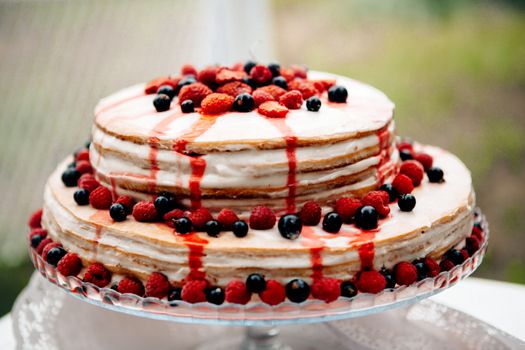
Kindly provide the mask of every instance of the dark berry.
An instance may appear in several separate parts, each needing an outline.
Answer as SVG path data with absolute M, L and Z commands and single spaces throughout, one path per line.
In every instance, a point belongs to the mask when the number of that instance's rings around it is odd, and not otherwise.
M 46 261 L 50 264 L 54 266 L 56 266 L 62 257 L 66 255 L 67 252 L 61 247 L 54 247 L 49 250 L 46 257 Z
M 192 223 L 190 219 L 185 217 L 180 218 L 174 221 L 176 232 L 180 234 L 186 234 L 192 231 Z
M 66 187 L 73 187 L 77 186 L 78 179 L 79 179 L 81 175 L 79 171 L 74 168 L 67 168 L 62 174 L 62 181 Z
M 388 193 L 389 197 L 389 201 L 392 202 L 396 200 L 398 196 L 398 194 L 394 187 L 389 183 L 384 183 L 379 189 Z
M 413 264 L 416 268 L 417 272 L 417 280 L 419 281 L 425 279 L 427 276 L 426 267 L 423 261 L 422 261 L 416 260 L 418 261 L 414 261 Z
M 301 233 L 302 228 L 302 224 L 301 220 L 297 215 L 293 214 L 288 214 L 281 217 L 278 222 L 278 229 L 282 237 L 292 240 L 297 239 Z
M 338 233 L 341 227 L 343 222 L 341 217 L 338 213 L 334 212 L 329 212 L 324 216 L 322 224 L 323 230 L 330 233 Z
M 67 168 L 76 168 L 76 162 L 74 161 L 70 163 L 67 165 Z
M 87 140 L 89 141 L 86 141 L 85 146 L 86 149 L 89 149 L 91 144 L 91 140 Z
M 36 234 L 31 237 L 31 246 L 36 249 L 42 240 L 43 239 L 41 235 L 37 234 Z
M 249 228 L 248 224 L 244 221 L 240 220 L 233 223 L 232 230 L 235 236 L 239 238 L 242 238 L 246 236 L 248 232 Z
M 222 229 L 220 223 L 216 220 L 211 220 L 205 223 L 205 230 L 209 236 L 214 237 L 220 236 L 219 235 Z
M 172 288 L 169 293 L 168 296 L 168 301 L 181 300 L 181 293 L 182 289 L 180 288 Z
M 111 289 L 117 292 L 118 292 L 118 283 L 113 283 L 110 288 Z
M 340 286 L 340 290 L 341 296 L 349 298 L 351 298 L 358 294 L 357 293 L 358 291 L 355 285 L 350 281 L 343 281 Z
M 171 100 L 167 95 L 163 94 L 158 94 L 153 101 L 153 104 L 157 112 L 162 112 L 166 111 L 170 109 Z
M 176 208 L 177 204 L 177 202 L 176 198 L 172 193 L 166 192 L 162 192 L 158 195 L 161 196 L 166 197 L 169 201 L 168 211 L 170 211 Z
M 88 190 L 81 188 L 77 190 L 76 190 L 73 196 L 75 201 L 78 205 L 85 205 L 89 204 L 89 194 L 90 194 Z
M 368 230 L 376 228 L 378 223 L 378 219 L 379 215 L 375 208 L 367 205 L 360 208 L 355 215 L 355 225 L 363 229 Z
M 161 85 L 157 91 L 157 94 L 162 94 L 166 95 L 171 99 L 173 99 L 175 96 L 175 90 L 172 86 L 168 85 Z
M 258 85 L 254 80 L 249 77 L 244 77 L 243 80 L 243 82 L 250 86 L 253 90 L 257 89 Z
M 251 94 L 246 93 L 242 93 L 238 95 L 237 95 L 233 103 L 233 108 L 235 111 L 242 112 L 248 112 L 254 109 L 255 103 L 253 98 Z
M 288 84 L 286 80 L 286 79 L 281 76 L 277 76 L 272 79 L 272 84 L 280 87 L 286 90 L 288 90 Z
M 395 281 L 395 277 L 393 273 L 385 268 L 381 268 L 380 273 L 384 276 L 386 283 L 386 287 L 384 288 L 394 288 L 396 283 Z
M 192 84 L 197 82 L 195 77 L 193 75 L 189 75 L 187 76 L 186 76 L 178 82 L 177 86 L 175 90 L 175 94 L 178 95 L 180 90 L 183 86 Z
M 113 203 L 115 204 L 112 204 L 109 210 L 110 215 L 113 220 L 117 222 L 120 222 L 126 220 L 127 214 L 127 209 L 122 204 L 118 203 Z
M 452 249 L 447 252 L 446 256 L 453 264 L 458 265 L 464 262 L 464 257 L 460 250 L 454 249 Z
M 426 171 L 427 175 L 428 178 L 431 183 L 438 183 L 443 182 L 444 173 L 442 169 L 437 167 L 432 167 Z
M 300 303 L 306 300 L 310 293 L 310 288 L 308 284 L 304 280 L 298 279 L 294 279 L 287 284 L 285 288 L 287 298 L 291 301 L 295 303 Z
M 345 87 L 337 85 L 333 85 L 335 86 L 330 87 L 328 91 L 328 95 L 329 101 L 334 102 L 342 103 L 346 102 L 348 95 L 347 89 Z
M 220 305 L 224 302 L 225 298 L 225 294 L 223 290 L 219 287 L 214 287 L 205 290 L 206 298 L 208 302 L 216 305 Z
M 247 61 L 244 66 L 244 70 L 247 74 L 251 74 L 250 73 L 253 67 L 255 67 L 257 63 L 253 61 Z
M 162 216 L 166 213 L 173 209 L 169 198 L 166 197 L 162 195 L 160 195 L 155 198 L 154 203 L 155 208 L 157 212 L 160 216 Z
M 404 194 L 399 197 L 398 201 L 398 205 L 401 211 L 408 212 L 412 211 L 416 204 L 416 199 L 414 195 L 410 194 Z
M 406 150 L 403 150 L 399 151 L 399 154 L 402 161 L 410 160 L 413 159 L 412 153 L 408 150 L 404 149 Z
M 194 104 L 192 100 L 186 100 L 181 103 L 181 111 L 184 113 L 192 113 L 195 111 L 194 106 Z
M 276 63 L 269 63 L 267 67 L 271 72 L 274 78 L 280 76 L 280 65 Z
M 312 96 L 306 100 L 306 106 L 309 111 L 318 112 L 321 106 L 321 100 L 316 96 Z
M 249 292 L 254 293 L 259 293 L 265 290 L 266 288 L 266 282 L 264 278 L 261 274 L 255 273 L 254 274 L 250 274 L 246 280 L 246 285 Z

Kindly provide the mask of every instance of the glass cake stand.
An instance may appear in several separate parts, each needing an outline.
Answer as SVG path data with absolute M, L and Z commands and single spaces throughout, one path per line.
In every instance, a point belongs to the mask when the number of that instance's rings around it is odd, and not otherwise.
M 190 304 L 179 300 L 171 302 L 155 298 L 141 297 L 131 294 L 122 294 L 109 288 L 100 288 L 90 283 L 85 283 L 75 276 L 65 277 L 58 273 L 55 267 L 47 263 L 31 248 L 30 255 L 36 268 L 44 278 L 77 299 L 108 310 L 139 317 L 165 321 L 193 324 L 232 326 L 244 326 L 244 337 L 233 337 L 227 332 L 217 335 L 211 343 L 202 344 L 201 349 L 288 349 L 292 347 L 301 349 L 330 347 L 334 344 L 323 344 L 323 339 L 316 338 L 314 343 L 307 326 L 297 327 L 298 332 L 292 337 L 286 337 L 286 344 L 281 339 L 277 326 L 293 324 L 300 325 L 340 320 L 370 315 L 413 304 L 445 290 L 472 274 L 481 263 L 485 253 L 489 236 L 488 222 L 477 208 L 475 212 L 477 222 L 481 222 L 484 234 L 483 241 L 479 250 L 463 263 L 432 278 L 427 278 L 409 286 L 403 286 L 392 289 L 387 289 L 377 294 L 360 293 L 351 299 L 342 297 L 329 304 L 319 300 L 310 300 L 297 304 L 287 301 L 275 306 L 270 306 L 261 302 L 257 302 L 241 305 L 227 303 L 218 306 L 208 303 Z

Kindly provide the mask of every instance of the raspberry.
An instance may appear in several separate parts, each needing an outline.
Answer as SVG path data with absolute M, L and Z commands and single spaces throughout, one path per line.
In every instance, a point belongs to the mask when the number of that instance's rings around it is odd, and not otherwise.
M 289 90 L 298 90 L 302 95 L 305 100 L 315 95 L 319 94 L 319 91 L 318 91 L 313 83 L 309 81 L 303 80 L 292 80 L 288 85 Z
M 184 212 L 180 209 L 174 209 L 169 212 L 165 214 L 164 214 L 163 218 L 166 224 L 171 227 L 174 228 L 175 228 L 175 226 L 173 220 L 176 220 L 181 218 L 184 216 Z
M 258 113 L 270 118 L 285 118 L 289 110 L 284 106 L 280 105 L 278 102 L 274 101 L 269 101 L 262 103 L 258 108 Z
M 252 97 L 254 98 L 255 106 L 258 107 L 263 103 L 269 101 L 275 101 L 274 97 L 269 93 L 265 91 L 260 89 L 257 89 L 253 92 Z
M 322 300 L 328 303 L 335 301 L 340 295 L 340 287 L 341 281 L 337 279 L 333 278 L 324 277 L 316 280 L 313 282 L 311 289 L 312 296 L 317 299 Z
M 86 149 L 82 149 L 81 151 L 77 153 L 75 160 L 76 162 L 83 161 L 88 161 L 88 163 L 90 159 L 89 156 L 89 151 Z
M 51 238 L 44 238 L 39 244 L 36 249 L 37 254 L 42 255 L 42 253 L 46 245 L 53 242 Z
M 300 109 L 303 103 L 303 99 L 301 94 L 298 90 L 293 90 L 286 93 L 279 98 L 279 102 L 285 106 L 290 109 Z
M 232 96 L 226 94 L 216 93 L 212 93 L 204 98 L 201 103 L 201 114 L 208 114 L 212 115 L 219 114 L 229 111 L 232 108 L 234 99 Z
M 290 68 L 285 68 L 281 67 L 280 72 L 282 77 L 288 82 L 289 82 L 295 79 L 295 72 Z
M 128 293 L 135 294 L 139 296 L 143 296 L 144 294 L 144 287 L 141 281 L 140 281 L 134 277 L 124 277 L 118 284 L 118 291 L 123 294 Z
M 192 75 L 196 77 L 197 77 L 197 71 L 195 67 L 193 65 L 189 64 L 186 64 L 181 67 L 181 75 L 185 76 L 188 75 Z
M 380 292 L 385 289 L 386 285 L 386 281 L 384 276 L 380 273 L 376 271 L 364 271 L 359 274 L 359 277 L 356 283 L 358 290 L 364 293 L 369 293 L 376 294 Z
M 412 180 L 407 176 L 403 174 L 397 174 L 392 183 L 392 185 L 396 191 L 400 194 L 407 194 L 412 192 L 414 188 Z
M 246 305 L 250 301 L 251 297 L 251 293 L 247 289 L 245 284 L 241 281 L 237 280 L 232 280 L 234 281 L 229 282 L 226 287 L 225 294 L 225 300 L 231 303 Z
M 413 158 L 421 164 L 425 170 L 427 170 L 431 168 L 433 164 L 433 157 L 425 153 L 415 153 L 414 155 L 413 153 Z
M 480 241 L 476 236 L 472 235 L 472 236 L 466 238 L 466 248 L 469 254 L 469 255 L 473 255 L 474 253 L 480 249 Z
M 422 165 L 417 161 L 413 160 L 408 160 L 403 162 L 400 168 L 400 173 L 405 175 L 409 177 L 414 185 L 415 186 L 419 186 L 424 176 L 424 169 Z
M 149 222 L 156 221 L 158 217 L 157 211 L 154 205 L 154 203 L 146 201 L 141 201 L 134 205 L 133 209 L 132 214 L 136 221 L 143 222 Z
M 31 229 L 36 228 L 40 228 L 41 226 L 42 213 L 42 209 L 38 209 L 38 210 L 32 213 L 29 219 L 28 224 Z
M 397 147 L 399 151 L 406 150 L 410 152 L 414 151 L 413 150 L 413 145 L 411 143 L 404 141 L 398 144 Z
M 222 228 L 226 230 L 231 230 L 233 226 L 233 224 L 237 221 L 239 221 L 239 219 L 235 212 L 229 209 L 224 208 L 220 211 L 217 217 L 217 221 L 220 223 Z
M 216 91 L 216 92 L 220 93 L 224 93 L 234 97 L 242 93 L 246 93 L 251 94 L 253 90 L 250 86 L 242 82 L 237 81 L 233 81 L 225 84 L 219 87 Z
M 88 173 L 84 173 L 79 179 L 77 183 L 78 187 L 85 189 L 89 192 L 91 193 L 92 192 L 101 185 L 95 178 L 92 174 Z
M 146 283 L 145 291 L 145 295 L 149 297 L 155 297 L 160 299 L 167 296 L 169 292 L 171 286 L 166 276 L 158 272 L 153 272 L 149 277 Z
M 87 173 L 91 174 L 93 173 L 93 169 L 89 161 L 88 161 L 83 160 L 76 163 L 76 170 L 80 172 L 81 174 L 85 174 Z
M 441 270 L 439 264 L 433 259 L 429 257 L 428 257 L 423 260 L 426 270 L 428 276 L 430 277 L 434 277 L 438 275 L 439 274 Z
M 213 92 L 209 87 L 201 83 L 191 83 L 193 84 L 186 85 L 181 88 L 178 96 L 180 105 L 184 101 L 189 100 L 193 101 L 194 105 L 199 108 L 203 99 L 207 96 Z
M 38 235 L 43 239 L 45 239 L 47 236 L 47 230 L 41 228 L 37 228 L 35 229 L 34 229 L 30 232 L 29 239 L 31 242 L 32 237 L 36 235 Z
M 82 263 L 80 259 L 77 254 L 73 253 L 68 253 L 58 262 L 57 268 L 60 273 L 65 276 L 73 276 L 77 275 L 80 271 L 82 267 Z
M 412 264 L 408 262 L 401 262 L 396 265 L 394 269 L 395 277 L 396 282 L 400 285 L 409 285 L 417 281 L 417 271 L 416 267 Z
M 279 100 L 279 98 L 287 92 L 286 90 L 276 85 L 269 85 L 257 89 L 256 91 L 263 91 L 269 93 L 275 100 Z
M 206 300 L 205 290 L 207 286 L 207 282 L 204 280 L 193 280 L 186 283 L 183 287 L 181 293 L 181 299 L 189 303 L 195 303 L 207 301 Z
M 470 256 L 467 250 L 464 248 L 465 249 L 461 249 L 460 252 L 461 253 L 463 257 L 463 261 L 467 260 Z
M 188 217 L 191 221 L 195 230 L 199 231 L 203 231 L 205 229 L 205 225 L 208 221 L 213 220 L 213 218 L 211 214 L 208 210 L 208 209 L 203 208 L 199 208 L 188 215 Z
M 386 217 L 390 213 L 390 209 L 388 205 L 389 199 L 388 194 L 383 191 L 371 191 L 361 199 L 362 205 L 369 205 L 375 208 L 381 217 Z M 386 199 L 383 194 L 386 194 Z
M 212 86 L 215 84 L 217 72 L 217 67 L 215 66 L 208 66 L 203 69 L 198 73 L 197 77 L 198 81 L 208 86 Z
M 454 263 L 450 260 L 448 259 L 444 259 L 446 260 L 441 261 L 440 265 L 440 269 L 443 271 L 449 271 L 455 266 Z
M 250 228 L 255 229 L 262 230 L 271 229 L 275 225 L 276 219 L 274 212 L 270 209 L 264 206 L 257 206 L 252 209 L 249 220 L 249 224 Z
M 359 208 L 363 206 L 362 202 L 356 198 L 344 197 L 337 200 L 334 210 L 341 216 L 344 223 L 349 223 L 352 219 Z
M 483 235 L 482 231 L 479 227 L 475 226 L 473 226 L 472 230 L 471 235 L 477 238 L 480 242 L 483 241 Z
M 335 85 L 336 81 L 335 79 L 321 79 L 317 80 L 311 80 L 315 87 L 319 92 L 327 91 L 328 89 L 334 85 Z
M 305 67 L 297 65 L 292 65 L 291 68 L 293 70 L 295 78 L 306 79 L 307 77 L 307 70 Z
M 53 248 L 58 247 L 62 247 L 62 244 L 58 242 L 52 242 L 50 243 L 45 245 L 45 247 L 43 248 L 41 256 L 46 260 L 47 260 L 46 258 L 49 251 Z
M 317 202 L 313 201 L 307 201 L 303 206 L 299 214 L 300 217 L 303 224 L 309 226 L 314 226 L 320 223 L 321 217 L 321 208 Z
M 111 280 L 111 275 L 110 271 L 105 268 L 102 264 L 98 263 L 93 263 L 95 264 L 90 265 L 84 275 L 83 280 L 85 282 L 91 283 L 101 288 L 102 288 L 109 284 Z
M 168 85 L 174 87 L 172 88 L 176 88 L 178 83 L 179 79 L 175 79 L 168 77 L 170 76 L 166 76 L 164 77 L 160 77 L 152 80 L 146 84 L 145 89 L 145 93 L 148 94 L 152 94 L 156 93 L 159 87 L 163 85 Z
M 127 213 L 130 214 L 132 213 L 135 202 L 135 201 L 131 196 L 127 195 L 121 195 L 123 196 L 119 196 L 115 202 L 116 203 L 122 204 L 126 210 Z
M 232 81 L 242 81 L 243 79 L 246 75 L 244 71 L 235 71 L 228 68 L 222 67 L 220 68 L 219 68 L 216 74 L 216 83 L 221 85 Z
M 264 65 L 256 65 L 251 69 L 250 74 L 251 79 L 256 83 L 260 85 L 263 85 L 271 80 L 273 76 L 269 68 Z
M 103 186 L 98 186 L 94 191 L 90 193 L 89 197 L 89 201 L 90 205 L 96 209 L 109 209 L 112 203 L 112 196 L 111 191 L 107 188 Z
M 266 284 L 266 289 L 262 292 L 259 295 L 262 301 L 270 305 L 275 305 L 279 304 L 285 300 L 285 288 L 278 282 L 274 280 L 268 280 Z

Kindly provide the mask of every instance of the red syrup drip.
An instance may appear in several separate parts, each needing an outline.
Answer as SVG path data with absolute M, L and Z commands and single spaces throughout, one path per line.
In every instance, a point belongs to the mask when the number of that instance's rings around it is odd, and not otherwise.
M 98 210 L 88 218 L 93 221 L 96 227 L 95 235 L 94 250 L 94 260 L 97 261 L 98 249 L 99 243 L 102 236 L 102 231 L 104 226 L 109 226 L 113 224 L 113 221 L 109 215 L 109 211 L 105 210 Z
M 310 253 L 310 260 L 312 271 L 311 277 L 313 282 L 323 278 L 323 270 L 324 266 L 323 263 L 322 252 L 325 247 L 324 241 L 314 232 L 313 228 L 307 226 L 303 226 L 302 232 L 302 236 L 308 240 L 303 241 L 303 245 L 309 247 Z
M 111 188 L 112 197 L 113 201 L 116 201 L 118 197 L 116 182 L 115 178 L 110 174 L 109 176 L 110 180 Z
M 390 133 L 387 125 L 376 133 L 379 141 L 380 155 L 379 153 L 380 159 L 379 163 L 377 167 L 378 176 L 378 180 L 379 184 L 383 184 L 386 177 L 387 177 L 391 174 L 392 170 L 396 166 L 390 162 L 390 155 L 391 151 L 390 138 Z
M 188 280 L 205 279 L 206 275 L 205 271 L 201 270 L 203 266 L 203 258 L 206 254 L 204 252 L 205 247 L 208 242 L 206 239 L 199 237 L 197 233 L 190 233 L 192 234 L 180 235 L 178 237 L 182 238 L 182 239 L 189 250 L 188 255 L 188 263 L 190 271 L 189 272 L 185 279 Z

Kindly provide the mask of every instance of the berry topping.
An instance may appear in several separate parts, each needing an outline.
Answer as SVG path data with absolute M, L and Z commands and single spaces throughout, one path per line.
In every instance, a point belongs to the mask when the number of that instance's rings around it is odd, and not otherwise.
M 288 239 L 292 240 L 296 239 L 300 236 L 302 228 L 302 224 L 301 220 L 298 215 L 292 214 L 286 214 L 281 217 L 278 222 L 278 229 L 282 237 Z
M 398 205 L 401 211 L 408 212 L 412 211 L 414 208 L 416 204 L 416 197 L 411 194 L 404 194 L 400 196 L 398 201 Z
M 264 206 L 257 206 L 252 209 L 250 216 L 249 221 L 250 228 L 260 230 L 270 229 L 275 225 L 276 221 L 276 216 L 272 210 Z
M 241 281 L 237 280 L 232 280 L 234 281 L 229 282 L 226 287 L 225 294 L 225 300 L 231 303 L 240 304 L 244 305 L 248 303 L 251 298 L 251 294 L 248 290 L 245 284 Z
M 191 220 L 185 217 L 181 217 L 183 218 L 178 219 L 174 222 L 175 228 L 177 233 L 181 234 L 185 234 L 189 233 L 193 230 L 193 226 Z
M 406 140 L 404 141 L 402 141 L 397 144 L 397 147 L 399 151 L 407 150 L 408 151 L 411 153 L 413 152 L 413 146 L 411 142 Z
M 98 263 L 93 263 L 95 264 L 90 265 L 84 275 L 83 281 L 86 282 L 91 283 L 101 288 L 102 288 L 109 284 L 111 280 L 111 274 L 102 264 Z
M 246 73 L 246 74 L 250 74 L 251 70 L 257 65 L 257 63 L 253 61 L 248 61 L 244 64 L 243 69 Z
M 243 82 L 237 81 L 233 81 L 219 87 L 215 92 L 227 94 L 235 98 L 237 96 L 240 94 L 246 93 L 247 94 L 251 94 L 253 90 L 252 87 L 247 84 Z
M 308 284 L 303 280 L 299 279 L 295 279 L 289 282 L 288 282 L 285 288 L 287 298 L 291 301 L 295 303 L 300 303 L 306 300 L 309 296 L 310 292 L 310 288 Z
M 400 159 L 403 161 L 405 161 L 413 159 L 413 157 L 411 151 L 404 149 L 406 150 L 401 150 L 399 151 Z
M 481 243 L 480 245 L 480 241 L 476 236 L 472 235 L 472 236 L 466 238 L 466 248 L 469 254 L 469 255 L 473 255 L 476 251 L 480 249 Z
M 160 86 L 165 85 L 169 85 L 175 88 L 176 87 L 178 82 L 175 80 L 170 79 L 170 77 L 161 77 L 157 78 L 152 80 L 153 81 L 148 82 L 145 88 L 145 93 L 148 94 L 152 94 L 156 93 Z
M 275 305 L 279 304 L 285 300 L 286 294 L 285 289 L 278 281 L 274 280 L 269 280 L 266 284 L 266 289 L 259 294 L 261 300 L 265 303 L 269 305 Z
M 407 176 L 403 174 L 397 174 L 392 183 L 392 185 L 396 191 L 400 194 L 405 194 L 410 193 L 412 192 L 414 188 L 412 180 Z
M 194 104 L 192 100 L 183 100 L 181 104 L 181 111 L 184 113 L 192 113 L 195 111 Z
M 48 237 L 49 238 L 45 238 L 42 240 L 40 242 L 36 248 L 37 255 L 38 254 L 43 256 L 43 251 L 47 245 L 48 245 L 53 243 L 52 239 Z
M 162 94 L 166 95 L 171 99 L 173 99 L 175 96 L 175 90 L 172 86 L 168 85 L 164 85 L 160 86 L 157 92 L 157 94 Z
M 231 230 L 233 226 L 234 223 L 239 220 L 238 216 L 236 215 L 234 211 L 225 208 L 221 210 L 217 216 L 217 221 L 220 223 L 224 230 Z
M 394 288 L 396 284 L 395 278 L 392 272 L 389 270 L 383 267 L 380 271 L 380 272 L 385 278 L 386 284 L 386 288 Z
M 128 216 L 127 211 L 123 204 L 117 203 L 113 203 L 115 204 L 112 204 L 109 210 L 110 215 L 113 220 L 117 222 L 120 222 L 126 220 L 127 214 Z
M 299 214 L 300 217 L 303 224 L 307 226 L 314 226 L 320 223 L 322 211 L 321 208 L 317 202 L 313 201 L 307 201 L 303 206 Z
M 280 76 L 280 65 L 276 63 L 271 63 L 267 65 L 268 68 L 271 72 L 274 78 Z
M 169 226 L 174 228 L 175 226 L 175 221 L 183 217 L 184 217 L 184 212 L 180 209 L 174 209 L 168 212 L 169 213 L 164 214 L 163 219 Z
M 302 105 L 303 101 L 303 99 L 301 93 L 297 90 L 293 90 L 284 94 L 279 98 L 279 102 L 283 105 L 290 109 L 300 109 Z
M 185 76 L 188 75 L 192 75 L 196 77 L 197 75 L 197 71 L 195 67 L 193 65 L 189 64 L 186 64 L 181 67 L 181 75 Z
M 464 261 L 468 259 L 470 256 L 468 252 L 465 248 L 464 248 L 460 250 L 461 254 L 462 254 L 463 258 Z
M 265 290 L 267 284 L 264 278 L 261 274 L 255 273 L 249 275 L 246 280 L 246 286 L 249 292 L 254 293 L 259 293 Z
M 312 96 L 306 100 L 306 106 L 309 112 L 310 111 L 315 112 L 319 111 L 319 110 L 321 106 L 321 100 L 316 96 Z
M 340 284 L 340 292 L 341 296 L 348 298 L 351 298 L 357 295 L 358 290 L 354 283 L 350 281 L 345 281 Z
M 188 217 L 191 221 L 195 230 L 200 231 L 205 231 L 206 227 L 205 226 L 208 221 L 213 220 L 213 218 L 211 214 L 207 209 L 203 208 L 199 208 L 189 214 Z
M 272 95 L 275 100 L 279 100 L 279 98 L 287 92 L 286 90 L 278 86 L 274 85 L 267 85 L 269 86 L 265 86 L 258 89 L 255 91 L 264 91 Z
M 330 233 L 338 233 L 343 223 L 342 217 L 336 212 L 330 212 L 325 215 L 323 219 L 322 226 L 323 230 Z
M 433 259 L 429 257 L 426 257 L 423 261 L 423 262 L 425 266 L 425 270 L 428 277 L 433 277 L 437 276 L 440 272 L 440 267 L 438 263 Z
M 242 238 L 246 236 L 248 232 L 249 228 L 245 221 L 240 220 L 235 222 L 234 223 L 232 226 L 232 230 L 235 236 L 239 238 Z
M 76 276 L 80 271 L 82 267 L 82 263 L 80 259 L 77 254 L 73 253 L 67 253 L 58 263 L 57 268 L 60 273 L 65 276 Z
M 289 89 L 288 88 L 288 85 L 287 80 L 283 77 L 279 76 L 272 78 L 272 84 L 277 86 L 285 90 Z
M 220 224 L 217 220 L 211 220 L 205 223 L 205 230 L 208 235 L 212 237 L 218 237 L 220 233 L 222 228 Z
M 201 113 L 203 114 L 214 115 L 223 113 L 229 111 L 232 107 L 234 100 L 232 96 L 226 94 L 216 93 L 212 93 L 204 98 L 201 103 Z
M 173 209 L 171 200 L 170 199 L 162 195 L 158 195 L 155 199 L 153 203 L 158 214 L 163 216 L 166 213 Z
M 89 193 L 93 191 L 100 186 L 100 183 L 97 181 L 93 175 L 89 173 L 84 173 L 86 174 L 82 174 L 77 183 L 78 187 L 79 187 L 88 191 Z
M 168 294 L 168 301 L 181 300 L 182 298 L 181 296 L 182 288 L 174 287 L 175 288 L 171 288 Z
M 203 69 L 198 73 L 197 77 L 198 81 L 204 84 L 209 86 L 213 86 L 215 83 L 217 71 L 217 67 L 215 66 L 208 66 Z
M 301 94 L 303 98 L 305 100 L 319 93 L 315 86 L 312 82 L 304 80 L 294 80 L 290 82 L 289 83 L 289 89 L 292 90 L 298 90 Z
M 167 95 L 163 94 L 159 94 L 153 99 L 153 104 L 157 112 L 162 112 L 166 111 L 170 109 L 171 101 L 170 97 Z
M 341 291 L 340 287 L 341 281 L 334 278 L 324 277 L 314 281 L 311 288 L 312 290 L 312 296 L 317 299 L 322 300 L 328 303 L 335 301 L 340 295 Z
M 292 65 L 291 68 L 293 70 L 295 79 L 296 78 L 305 79 L 307 78 L 307 69 L 305 66 L 299 65 Z
M 47 255 L 50 250 L 54 248 L 60 247 L 61 249 L 62 245 L 62 244 L 58 242 L 53 242 L 51 241 L 50 243 L 45 245 L 43 248 L 42 252 L 42 256 L 47 262 Z M 43 242 L 47 240 L 42 241 Z
M 45 238 L 47 236 L 47 232 L 46 230 L 38 229 L 34 229 L 36 230 L 32 231 L 29 237 L 29 239 L 31 246 L 32 247 L 36 249 L 39 245 Z
M 455 265 L 451 260 L 447 259 L 441 261 L 440 266 L 439 264 L 441 270 L 444 271 L 450 271 Z
M 63 172 L 61 177 L 62 181 L 66 187 L 73 187 L 77 186 L 78 179 L 80 178 L 81 174 L 76 168 L 68 168 Z
M 334 209 L 341 217 L 344 223 L 349 223 L 353 218 L 358 209 L 363 205 L 359 199 L 347 197 L 344 197 L 337 200 L 336 204 Z
M 380 190 L 385 192 L 388 194 L 389 198 L 389 202 L 392 202 L 396 200 L 398 196 L 398 194 L 397 192 L 392 185 L 393 184 L 385 183 L 387 184 L 383 184 L 380 188 Z
M 182 87 L 178 95 L 179 99 L 179 104 L 187 100 L 191 100 L 195 106 L 199 107 L 204 98 L 209 95 L 213 92 L 209 87 L 201 83 L 196 82 Z
M 111 191 L 107 188 L 103 186 L 100 186 L 90 193 L 89 198 L 89 202 L 92 207 L 96 209 L 109 209 L 112 203 L 112 198 Z
M 75 159 L 76 162 L 83 161 L 81 160 L 88 161 L 89 163 L 90 158 L 89 154 L 89 150 L 87 149 L 82 149 L 76 154 Z
M 134 205 L 132 215 L 136 221 L 143 222 L 149 222 L 156 221 L 158 217 L 158 214 L 156 209 L 154 203 L 147 201 L 141 201 Z
M 330 87 L 328 91 L 328 95 L 329 101 L 333 102 L 342 103 L 346 102 L 348 95 L 347 89 L 346 88 L 342 86 L 335 85 L 331 87 Z
M 246 75 L 245 72 L 241 71 L 236 71 L 223 67 L 218 69 L 216 76 L 216 83 L 219 84 L 224 84 L 233 81 L 242 81 Z
M 264 85 L 270 81 L 272 79 L 273 75 L 269 68 L 263 65 L 255 65 L 250 71 L 250 78 L 254 81 L 259 85 Z
M 76 170 L 81 174 L 91 174 L 93 173 L 93 169 L 89 161 L 81 160 L 83 161 L 78 161 L 76 164 Z M 78 181 L 77 179 L 77 183 L 78 185 Z
M 144 292 L 144 287 L 141 281 L 134 277 L 124 277 L 118 284 L 118 292 L 123 293 L 121 294 L 127 293 L 134 294 L 139 296 L 143 296 L 145 291 Z
M 447 259 L 449 260 L 456 265 L 458 265 L 464 262 L 465 259 L 463 255 L 460 250 L 454 249 L 450 249 L 446 254 Z
M 358 290 L 364 293 L 369 293 L 376 294 L 380 292 L 385 289 L 386 285 L 386 281 L 384 276 L 380 273 L 376 271 L 364 271 L 359 274 L 358 279 L 356 283 Z
M 43 213 L 42 209 L 39 209 L 34 212 L 31 215 L 28 222 L 28 226 L 33 229 L 36 228 L 40 228 L 41 226 L 42 213 Z
M 121 196 L 119 196 L 115 202 L 116 203 L 122 204 L 126 209 L 127 214 L 131 214 L 135 203 L 134 199 L 131 196 L 125 195 Z
M 368 205 L 374 207 L 381 217 L 386 217 L 390 213 L 390 209 L 388 205 L 389 201 L 389 194 L 384 191 L 371 191 L 360 200 L 364 205 Z
M 155 297 L 160 299 L 168 295 L 170 290 L 171 286 L 167 278 L 164 274 L 157 272 L 153 272 L 149 277 L 146 283 L 145 290 L 145 295 L 148 297 Z
M 175 88 L 175 91 L 177 95 L 178 95 L 182 87 L 188 85 L 192 84 L 197 82 L 195 78 L 196 77 L 189 75 L 191 76 L 187 76 L 179 81 L 178 82 Z
M 426 268 L 424 262 L 420 260 L 416 260 L 418 261 L 414 261 L 413 264 L 417 271 L 417 281 L 419 281 L 425 279 L 427 276 Z
M 252 96 L 248 93 L 241 93 L 235 97 L 235 99 L 233 103 L 233 108 L 235 111 L 242 112 L 248 112 L 254 109 L 255 105 L 255 102 Z
M 225 298 L 225 294 L 222 288 L 218 287 L 212 287 L 214 288 L 209 288 L 205 290 L 206 298 L 206 300 L 210 303 L 217 305 L 222 305 L 220 304 L 224 303 Z
M 375 229 L 377 227 L 379 214 L 375 208 L 369 205 L 365 205 L 358 210 L 355 216 L 355 222 L 356 226 L 361 228 L 365 230 Z
M 472 229 L 472 230 L 471 234 L 477 238 L 481 242 L 483 239 L 483 231 L 480 226 L 478 226 L 475 224 Z
M 85 205 L 89 204 L 89 196 L 90 194 L 88 190 L 81 188 L 77 190 L 76 190 L 73 196 L 75 201 L 78 205 Z
M 275 101 L 269 101 L 262 103 L 258 108 L 258 113 L 270 118 L 285 118 L 289 110 L 288 108 L 282 105 Z
M 254 91 L 252 95 L 254 99 L 254 103 L 256 107 L 258 107 L 263 103 L 269 101 L 275 101 L 275 98 L 269 93 L 263 90 L 259 89 L 258 89 Z
M 207 287 L 207 282 L 204 280 L 193 280 L 186 283 L 183 287 L 181 293 L 181 299 L 189 303 L 195 303 L 202 302 L 206 301 L 206 295 L 205 290 Z
M 433 157 L 425 153 L 416 153 L 414 154 L 413 155 L 413 159 L 414 159 L 420 163 L 424 168 L 426 170 L 430 169 L 431 168 L 433 163 Z
M 437 167 L 430 167 L 432 168 L 428 169 L 426 173 L 428 178 L 431 183 L 439 183 L 444 182 L 444 174 L 442 169 Z
M 45 258 L 46 261 L 50 264 L 56 267 L 59 262 L 67 253 L 61 246 L 55 246 L 46 251 L 46 249 L 44 249 L 44 253 L 43 254 Z
M 317 90 L 321 92 L 326 91 L 336 83 L 336 80 L 334 79 L 319 79 L 315 80 L 311 80 L 312 84 L 313 83 Z
M 405 175 L 409 177 L 414 185 L 415 186 L 419 186 L 424 176 L 424 169 L 422 165 L 418 162 L 414 160 L 408 160 L 404 162 L 403 162 L 400 168 L 400 173 Z
M 394 269 L 395 276 L 396 282 L 400 285 L 409 285 L 417 281 L 418 273 L 416 267 L 408 262 L 404 261 L 397 264 Z

